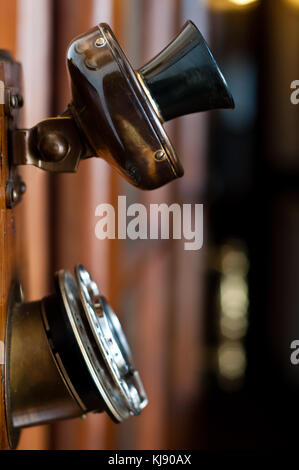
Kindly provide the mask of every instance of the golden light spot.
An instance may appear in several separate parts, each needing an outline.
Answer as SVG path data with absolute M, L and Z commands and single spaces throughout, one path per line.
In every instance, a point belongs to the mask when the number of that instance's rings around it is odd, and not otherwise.
M 228 11 L 237 9 L 253 7 L 253 6 L 257 6 L 260 1 L 261 0 L 204 0 L 205 4 L 212 9 L 217 10 Z
M 299 8 L 299 0 L 285 0 L 287 4 L 291 6 L 291 7 L 298 8 Z

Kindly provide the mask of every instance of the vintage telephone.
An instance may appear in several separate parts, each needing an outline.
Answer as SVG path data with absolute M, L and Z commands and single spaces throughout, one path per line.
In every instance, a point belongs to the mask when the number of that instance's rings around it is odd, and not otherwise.
M 6 123 L 0 135 L 6 164 L 1 173 L 1 203 L 6 211 L 6 236 L 11 238 L 9 219 L 11 211 L 21 198 L 26 188 L 18 175 L 17 166 L 30 164 L 51 172 L 75 172 L 81 159 L 97 156 L 104 159 L 124 175 L 129 182 L 141 189 L 155 189 L 183 175 L 183 170 L 163 126 L 163 122 L 185 114 L 219 108 L 234 108 L 234 103 L 223 76 L 202 36 L 194 24 L 189 21 L 175 39 L 154 59 L 137 71 L 133 70 L 108 25 L 101 24 L 72 41 L 67 52 L 67 62 L 73 99 L 63 114 L 40 122 L 30 129 L 18 129 L 16 123 L 18 109 L 22 104 L 19 85 L 20 66 L 5 52 L 0 55 L 2 86 L 1 119 Z M 23 301 L 20 286 L 16 281 L 13 267 L 3 288 L 6 298 L 5 313 L 2 312 L 0 333 L 5 344 L 5 360 L 2 369 L 3 382 L 2 393 L 5 409 L 0 416 L 5 417 L 7 425 L 7 440 L 10 446 L 15 446 L 20 428 L 69 417 L 80 416 L 90 411 L 107 411 L 114 420 L 120 422 L 141 411 L 147 405 L 147 399 L 138 374 L 133 367 L 130 350 L 117 317 L 86 270 L 81 265 L 75 269 L 75 278 L 67 271 L 56 273 L 56 293 L 39 302 L 27 303 Z

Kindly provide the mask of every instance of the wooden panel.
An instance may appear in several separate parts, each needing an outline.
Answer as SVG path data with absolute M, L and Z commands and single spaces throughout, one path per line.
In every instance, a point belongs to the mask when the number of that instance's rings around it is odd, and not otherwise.
M 17 0 L 0 0 L 0 49 L 6 49 L 11 51 L 14 57 L 16 52 L 16 24 L 17 4 Z
M 6 211 L 5 194 L 5 185 L 8 173 L 8 163 L 6 126 L 7 125 L 4 113 L 4 106 L 1 102 L 0 107 L 0 153 L 1 157 L 0 174 L 0 342 L 0 358 L 1 376 L 0 399 L 0 449 L 8 448 L 8 443 L 6 429 L 6 423 L 4 411 L 4 394 L 3 396 L 4 376 L 4 342 L 6 318 L 7 297 L 14 269 L 14 245 L 15 241 L 14 232 L 14 224 L 13 211 Z M 16 0 L 8 2 L 5 0 L 0 0 L 0 48 L 15 51 L 16 43 Z M 5 66 L 1 63 L 0 70 L 0 80 L 4 81 L 9 80 L 9 70 L 5 70 Z
M 7 138 L 7 133 L 8 123 L 5 115 L 4 96 L 4 86 L 18 86 L 20 77 L 19 74 L 19 67 L 13 63 L 0 61 L 0 89 L 1 93 L 0 106 L 0 156 L 1 160 L 0 171 L 0 336 L 2 356 L 0 363 L 1 371 L 0 402 L 0 449 L 5 449 L 9 448 L 6 425 L 4 392 L 5 376 L 5 363 L 6 357 L 2 354 L 5 350 L 5 336 L 8 298 L 12 280 L 17 277 L 16 268 L 16 234 L 17 234 L 14 217 L 14 211 L 6 208 L 5 188 L 9 173 L 9 168 Z

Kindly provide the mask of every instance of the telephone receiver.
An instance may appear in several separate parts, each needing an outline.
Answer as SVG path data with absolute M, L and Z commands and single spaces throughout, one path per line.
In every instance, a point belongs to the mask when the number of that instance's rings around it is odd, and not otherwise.
M 139 188 L 148 190 L 157 188 L 183 175 L 183 169 L 163 126 L 164 122 L 186 114 L 221 108 L 234 108 L 234 102 L 225 80 L 203 37 L 193 22 L 188 21 L 174 40 L 159 54 L 138 70 L 133 69 L 109 26 L 103 23 L 78 37 L 71 42 L 67 52 L 67 64 L 70 80 L 72 99 L 66 110 L 61 116 L 44 120 L 31 129 L 12 130 L 12 156 L 14 164 L 32 164 L 45 170 L 56 172 L 75 172 L 81 159 L 96 157 L 102 158 L 119 171 L 130 183 Z

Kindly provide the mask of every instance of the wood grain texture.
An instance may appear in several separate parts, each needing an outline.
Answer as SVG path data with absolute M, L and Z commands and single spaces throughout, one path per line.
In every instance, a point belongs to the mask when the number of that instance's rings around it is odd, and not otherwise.
M 14 55 L 16 51 L 16 27 L 17 5 L 17 0 L 0 0 L 0 49 L 5 49 L 10 50 Z
M 98 202 L 107 201 L 109 186 L 109 167 L 102 161 L 92 159 L 81 162 L 77 174 L 68 174 L 52 175 L 51 182 L 51 204 L 53 216 L 52 245 L 52 272 L 62 268 L 72 270 L 76 264 L 81 263 L 88 269 L 101 288 L 106 292 L 107 278 L 106 272 L 108 251 L 106 240 L 99 244 L 94 234 L 95 217 L 94 212 Z M 56 0 L 54 12 L 54 41 L 53 45 L 55 58 L 53 84 L 55 91 L 53 98 L 54 113 L 61 113 L 70 99 L 70 90 L 65 60 L 68 44 L 74 37 L 90 28 L 99 22 L 107 20 L 111 6 L 110 1 L 88 0 Z M 52 449 L 103 449 L 107 418 L 105 415 L 89 414 L 86 419 L 70 420 L 55 424 L 52 429 Z
M 5 336 L 8 298 L 12 280 L 17 277 L 16 266 L 16 239 L 17 235 L 14 216 L 14 211 L 6 208 L 5 188 L 9 173 L 8 144 L 7 139 L 8 121 L 5 113 L 4 104 L 0 104 L 0 340 L 5 346 Z M 5 369 L 4 362 L 1 366 L 0 408 L 0 448 L 5 449 L 9 448 L 6 423 L 4 387 L 5 381 Z M 0 61 L 0 80 L 7 86 L 18 86 L 20 74 L 19 64 Z
M 15 276 L 15 245 L 16 237 L 14 211 L 6 210 L 5 193 L 5 184 L 9 173 L 7 146 L 7 121 L 5 116 L 3 104 L 0 104 L 0 341 L 4 342 L 8 294 L 12 277 Z M 16 30 L 17 0 L 0 0 L 0 49 L 6 49 L 15 55 L 16 47 Z M 6 426 L 3 389 L 4 385 L 4 364 L 1 365 L 0 410 L 0 449 L 5 449 L 9 448 Z M 15 79 L 16 67 L 0 61 L 0 79 L 7 84 L 11 84 Z

